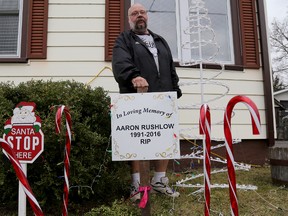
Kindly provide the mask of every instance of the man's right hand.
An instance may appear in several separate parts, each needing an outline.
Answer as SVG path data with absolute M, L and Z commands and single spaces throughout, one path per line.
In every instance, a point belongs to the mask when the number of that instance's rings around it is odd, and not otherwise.
M 145 78 L 144 78 L 140 76 L 139 76 L 137 77 L 136 77 L 132 79 L 132 83 L 135 89 L 137 89 L 137 92 L 144 93 L 142 92 L 147 92 L 148 90 L 149 85 Z

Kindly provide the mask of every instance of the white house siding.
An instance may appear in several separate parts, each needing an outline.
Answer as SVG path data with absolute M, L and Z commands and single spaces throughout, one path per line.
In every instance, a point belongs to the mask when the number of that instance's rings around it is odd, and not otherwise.
M 0 82 L 11 81 L 17 83 L 34 79 L 40 79 L 65 80 L 69 79 L 87 83 L 104 68 L 109 67 L 101 73 L 101 83 L 105 82 L 108 89 L 117 89 L 117 85 L 113 80 L 109 81 L 112 77 L 112 73 L 109 69 L 112 64 L 104 61 L 105 15 L 105 0 L 50 0 L 49 3 L 47 49 L 47 59 L 41 60 L 32 59 L 26 64 L 15 64 L 11 63 L 7 64 L 0 64 Z
M 17 83 L 33 79 L 70 80 L 74 80 L 89 84 L 94 87 L 101 86 L 111 94 L 118 93 L 118 87 L 113 77 L 111 70 L 111 63 L 104 61 L 105 16 L 105 15 L 105 0 L 49 0 L 48 38 L 47 59 L 41 60 L 31 60 L 26 64 L 0 64 L 0 82 L 11 81 Z M 265 106 L 264 100 L 263 79 L 261 70 L 255 70 L 233 71 L 226 70 L 212 81 L 217 82 L 221 85 L 204 85 L 204 100 L 211 99 L 218 97 L 223 93 L 224 96 L 208 104 L 211 110 L 212 128 L 212 137 L 219 138 L 224 138 L 223 126 L 224 110 L 228 101 L 234 96 L 239 95 L 245 95 L 252 99 L 257 105 L 260 112 L 262 127 L 262 134 L 256 136 L 252 135 L 251 120 L 248 109 L 242 104 L 235 105 L 235 115 L 232 120 L 232 130 L 233 138 L 252 139 L 266 139 L 266 133 Z M 193 85 L 182 85 L 183 97 L 178 100 L 180 113 L 179 118 L 182 138 L 193 138 L 200 135 L 198 130 L 199 106 L 201 102 L 200 89 L 200 85 L 194 83 L 199 82 L 200 77 L 199 70 L 188 68 L 176 68 L 182 84 L 193 83 Z M 204 77 L 209 78 L 218 72 L 211 70 L 205 70 Z
M 265 106 L 263 92 L 263 83 L 262 72 L 258 70 L 232 71 L 225 70 L 216 78 L 210 81 L 218 83 L 218 85 L 208 84 L 204 86 L 204 101 L 219 97 L 221 97 L 216 100 L 208 103 L 211 110 L 212 132 L 212 137 L 219 138 L 224 137 L 223 127 L 224 111 L 228 102 L 233 96 L 240 95 L 244 95 L 250 98 L 257 106 L 260 112 L 262 127 L 262 131 L 261 135 L 253 136 L 252 131 L 251 120 L 249 112 L 246 106 L 241 103 L 236 105 L 234 110 L 236 115 L 232 119 L 232 132 L 233 138 L 250 139 L 259 139 L 266 138 Z M 200 84 L 193 85 L 184 85 L 182 89 L 184 93 L 183 97 L 179 100 L 180 112 L 179 120 L 180 120 L 182 129 L 187 128 L 194 128 L 194 130 L 187 130 L 193 134 L 199 134 L 197 126 L 198 126 L 199 112 L 199 104 L 201 105 Z M 183 69 L 177 68 L 181 83 L 191 82 L 199 82 L 200 75 L 199 74 L 199 70 L 187 68 Z M 204 74 L 204 78 L 209 78 L 216 74 L 210 70 L 205 70 Z M 198 104 L 196 107 L 191 110 L 186 108 L 194 104 Z

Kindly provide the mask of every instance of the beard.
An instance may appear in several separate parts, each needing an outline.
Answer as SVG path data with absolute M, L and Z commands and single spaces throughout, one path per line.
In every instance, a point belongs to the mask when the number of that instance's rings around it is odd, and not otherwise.
M 146 33 L 147 29 L 147 24 L 146 20 L 142 19 L 137 20 L 135 23 L 130 22 L 130 27 L 134 32 L 141 33 Z

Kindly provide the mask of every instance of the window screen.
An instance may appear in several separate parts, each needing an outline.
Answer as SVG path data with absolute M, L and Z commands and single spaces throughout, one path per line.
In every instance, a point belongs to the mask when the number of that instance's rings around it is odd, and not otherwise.
M 153 0 L 155 1 L 147 0 L 136 0 L 138 1 L 133 1 L 130 3 L 139 3 L 143 5 L 146 9 L 148 12 L 148 28 L 152 31 L 159 35 L 163 36 L 168 43 L 170 47 L 173 57 L 178 55 L 177 54 L 177 45 L 176 40 L 177 42 L 176 21 L 176 17 L 175 10 L 176 6 L 175 4 L 175 0 Z
M 19 0 L 0 0 L 0 56 L 16 56 L 18 52 L 18 48 L 19 28 Z
M 141 4 L 148 10 L 148 28 L 164 37 L 167 41 L 171 49 L 174 60 L 179 61 L 185 59 L 185 61 L 192 61 L 199 58 L 198 49 L 187 50 L 183 51 L 182 46 L 184 43 L 197 40 L 197 35 L 193 34 L 185 35 L 184 30 L 190 26 L 189 19 L 191 22 L 191 12 L 189 9 L 194 1 L 190 0 L 132 0 L 130 4 L 137 3 Z M 234 59 L 231 22 L 230 17 L 230 4 L 229 0 L 205 0 L 197 2 L 204 2 L 203 6 L 208 12 L 207 16 L 211 21 L 210 26 L 214 33 L 202 31 L 202 38 L 211 39 L 211 35 L 215 36 L 214 41 L 219 47 L 207 46 L 202 46 L 202 58 L 208 59 L 212 56 L 214 57 L 214 61 L 226 63 L 233 63 Z M 205 26 L 205 19 L 203 24 Z
M 201 29 L 201 40 L 206 41 L 212 41 L 206 45 L 202 45 L 203 59 L 207 60 L 214 56 L 214 61 L 231 62 L 231 48 L 232 42 L 230 41 L 229 28 L 229 21 L 227 4 L 227 0 L 205 0 L 203 5 L 203 9 L 199 11 L 201 17 L 200 21 Z M 199 52 L 196 53 L 192 53 L 192 59 L 199 59 Z M 199 35 L 195 34 L 191 36 L 190 41 L 197 40 Z M 193 15 L 195 16 L 196 14 L 190 11 L 189 16 Z M 189 7 L 193 6 L 191 1 L 189 1 Z M 194 17 L 194 22 L 197 22 L 197 17 Z M 210 22 L 205 22 L 207 18 L 210 19 Z M 204 14 L 204 10 L 207 10 L 208 14 Z M 197 32 L 197 28 L 193 29 Z M 207 25 L 207 27 L 204 26 Z

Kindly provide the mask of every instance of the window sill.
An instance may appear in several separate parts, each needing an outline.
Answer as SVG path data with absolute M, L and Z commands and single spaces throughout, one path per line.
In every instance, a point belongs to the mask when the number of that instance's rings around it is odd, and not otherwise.
M 0 58 L 0 63 L 27 63 L 28 61 L 28 59 L 26 58 Z
M 244 66 L 242 65 L 224 65 L 224 70 L 231 70 L 238 71 L 242 71 L 244 70 Z M 203 64 L 203 69 L 215 69 L 220 70 L 221 68 L 221 66 L 220 65 L 212 64 Z M 200 67 L 199 63 L 198 65 L 188 66 L 182 66 L 178 63 L 180 62 L 174 62 L 174 66 L 177 67 L 181 67 L 196 68 L 200 68 Z

